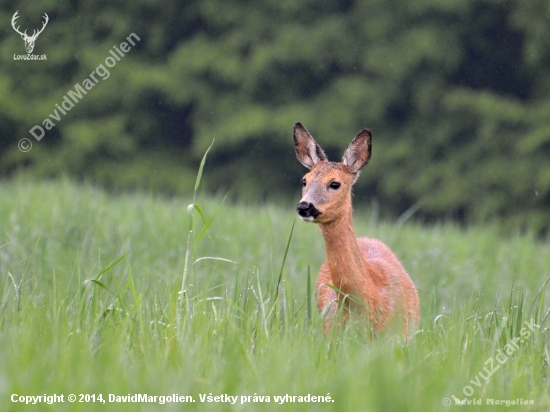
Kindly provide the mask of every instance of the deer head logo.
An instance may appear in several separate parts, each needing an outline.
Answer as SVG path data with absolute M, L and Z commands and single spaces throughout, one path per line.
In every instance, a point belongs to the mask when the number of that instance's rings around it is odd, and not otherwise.
M 26 29 L 24 32 L 20 32 L 19 27 L 16 27 L 16 20 L 19 16 L 18 15 L 18 11 L 16 11 L 11 21 L 13 29 L 20 34 L 25 43 L 25 47 L 28 54 L 32 53 L 34 48 L 36 39 L 46 26 L 49 20 L 48 14 L 44 13 L 44 18 L 45 20 L 41 29 L 39 30 L 34 30 L 32 35 L 30 36 L 26 34 Z

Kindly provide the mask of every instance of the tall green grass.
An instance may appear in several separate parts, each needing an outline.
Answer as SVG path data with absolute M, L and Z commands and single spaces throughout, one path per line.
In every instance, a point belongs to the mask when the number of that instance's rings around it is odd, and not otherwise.
M 360 329 L 352 327 L 324 336 L 313 296 L 316 274 L 324 258 L 324 243 L 316 225 L 295 221 L 294 209 L 267 205 L 222 204 L 222 198 L 166 199 L 143 194 L 111 196 L 91 187 L 80 187 L 65 181 L 39 184 L 17 182 L 0 184 L 0 411 L 155 410 L 429 411 L 481 409 L 477 406 L 444 406 L 445 399 L 464 398 L 463 388 L 472 387 L 472 399 L 534 400 L 535 406 L 521 406 L 521 410 L 546 410 L 550 403 L 548 383 L 548 298 L 545 292 L 550 271 L 550 243 L 535 240 L 531 233 L 502 237 L 497 226 L 458 228 L 448 223 L 425 228 L 415 223 L 395 224 L 378 221 L 367 211 L 356 214 L 356 233 L 382 239 L 397 253 L 419 289 L 422 309 L 419 329 L 408 344 L 391 335 L 367 344 Z M 12 395 L 102 394 L 107 404 L 79 403 L 29 406 L 9 401 Z M 190 404 L 108 403 L 108 394 L 125 395 L 138 393 L 191 395 L 196 402 Z M 525 320 L 540 325 L 486 381 L 485 363 L 521 333 Z M 335 402 L 275 404 L 274 395 L 328 395 Z M 237 404 L 201 403 L 200 394 L 239 396 Z M 241 396 L 270 396 L 270 401 L 241 404 Z M 512 407 L 483 406 L 482 410 L 508 410 Z

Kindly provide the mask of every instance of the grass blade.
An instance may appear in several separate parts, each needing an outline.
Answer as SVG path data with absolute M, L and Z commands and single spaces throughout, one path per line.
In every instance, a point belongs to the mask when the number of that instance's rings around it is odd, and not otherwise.
M 97 275 L 95 279 L 98 281 L 100 280 L 103 275 L 115 266 L 127 256 L 127 253 L 126 253 L 111 263 Z
M 307 302 L 306 309 L 306 313 L 307 325 L 310 326 L 311 324 L 312 309 L 311 292 L 311 281 L 310 266 L 308 265 L 307 283 L 306 290 L 306 298 Z
M 206 219 L 201 207 L 197 204 L 193 204 L 194 209 L 197 210 L 197 211 L 201 217 L 203 224 L 206 225 L 207 223 Z
M 197 191 L 200 184 L 207 155 L 214 143 L 214 139 L 206 151 L 201 161 L 200 165 L 195 184 L 194 191 L 193 203 L 194 203 L 196 191 Z
M 194 244 L 193 251 L 193 255 L 194 253 L 196 248 L 202 238 L 206 233 L 215 220 L 221 208 L 227 196 L 226 194 L 216 211 L 209 221 L 207 223 L 202 212 L 203 211 L 199 212 L 203 218 L 204 227 L 203 228 L 197 237 Z
M 213 260 L 225 262 L 234 264 L 245 269 L 247 269 L 247 267 L 237 262 L 233 261 L 229 259 L 218 257 L 211 257 L 205 256 L 207 257 L 202 257 L 194 261 L 193 264 L 194 265 L 199 262 L 205 260 Z
M 295 217 L 293 222 L 288 240 L 282 262 L 275 293 L 274 304 L 276 304 L 278 299 L 280 283 L 281 283 L 283 272 L 287 257 L 295 225 L 296 221 L 296 217 Z
M 104 289 L 113 295 L 113 296 L 118 297 L 118 295 L 109 288 L 103 283 L 98 280 L 94 279 L 91 279 L 84 282 L 90 282 Z

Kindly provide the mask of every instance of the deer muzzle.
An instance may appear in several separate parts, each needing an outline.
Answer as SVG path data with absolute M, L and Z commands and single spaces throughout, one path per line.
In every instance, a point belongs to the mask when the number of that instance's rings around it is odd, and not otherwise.
M 317 217 L 321 215 L 321 213 L 312 203 L 303 201 L 298 204 L 297 208 L 297 212 L 302 219 L 302 220 L 307 221 L 312 221 L 316 219 Z

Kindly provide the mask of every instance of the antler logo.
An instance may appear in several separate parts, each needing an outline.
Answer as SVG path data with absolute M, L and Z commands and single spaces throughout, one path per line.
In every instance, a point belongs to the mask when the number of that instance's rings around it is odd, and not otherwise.
M 18 11 L 16 11 L 11 21 L 13 29 L 20 34 L 25 43 L 25 47 L 28 54 L 32 53 L 34 48 L 36 39 L 46 26 L 49 20 L 48 16 L 45 12 L 43 17 L 45 20 L 41 29 L 39 30 L 34 30 L 32 35 L 30 36 L 27 35 L 26 30 L 24 32 L 20 32 L 19 27 L 16 27 L 16 20 L 19 16 L 18 15 Z

